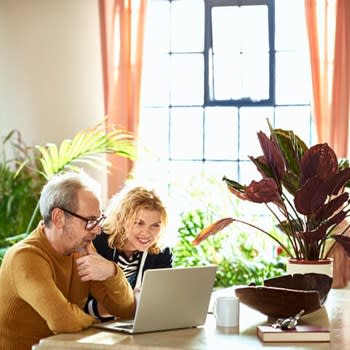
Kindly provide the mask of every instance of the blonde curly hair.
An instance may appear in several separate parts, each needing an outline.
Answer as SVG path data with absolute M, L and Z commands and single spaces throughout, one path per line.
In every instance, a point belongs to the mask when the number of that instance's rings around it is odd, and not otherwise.
M 119 250 L 123 250 L 127 239 L 126 232 L 126 227 L 134 221 L 139 211 L 142 209 L 158 211 L 161 215 L 161 230 L 162 232 L 167 222 L 167 214 L 166 209 L 160 199 L 153 190 L 148 190 L 142 187 L 136 187 L 127 191 L 122 191 L 112 197 L 105 212 L 107 217 L 103 223 L 102 228 L 104 232 L 108 235 L 108 243 L 111 248 L 115 248 Z M 159 239 L 148 249 L 148 253 L 153 254 L 157 254 L 160 252 Z

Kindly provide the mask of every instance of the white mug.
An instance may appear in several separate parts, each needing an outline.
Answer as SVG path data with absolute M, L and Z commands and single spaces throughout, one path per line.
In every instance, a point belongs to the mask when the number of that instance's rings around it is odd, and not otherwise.
M 216 327 L 226 327 L 235 328 L 239 327 L 239 298 L 234 296 L 218 296 L 214 302 L 213 313 L 216 320 Z

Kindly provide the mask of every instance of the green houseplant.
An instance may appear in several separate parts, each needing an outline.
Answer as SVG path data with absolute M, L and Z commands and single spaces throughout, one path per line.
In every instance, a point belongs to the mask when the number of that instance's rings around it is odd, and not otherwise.
M 22 226 L 18 226 L 18 220 L 13 224 L 12 229 L 19 233 L 13 236 L 13 230 L 11 234 L 6 236 L 4 232 L 0 239 L 0 263 L 4 254 L 9 246 L 22 239 L 27 235 L 38 222 L 40 218 L 38 214 L 39 205 L 38 201 L 41 187 L 44 182 L 56 174 L 69 170 L 78 171 L 82 165 L 86 165 L 106 171 L 110 163 L 101 154 L 115 154 L 132 159 L 135 157 L 135 146 L 133 136 L 128 132 L 118 129 L 107 123 L 107 120 L 103 120 L 93 127 L 81 130 L 75 135 L 73 139 L 65 139 L 58 145 L 51 143 L 44 146 L 36 146 L 30 151 L 27 149 L 25 155 L 22 151 L 22 156 L 16 159 L 15 166 L 10 167 L 5 163 L 3 173 L 7 175 L 8 182 L 15 185 L 20 180 L 24 188 L 15 199 L 20 204 L 27 196 L 27 191 L 24 186 L 31 184 L 27 189 L 34 190 L 30 199 L 30 206 L 31 214 L 25 216 L 26 224 L 25 231 Z M 13 197 L 15 193 L 11 192 L 6 202 L 1 203 L 8 209 L 8 216 L 14 217 L 18 216 L 23 217 L 20 205 L 10 205 L 14 203 Z M 21 145 L 18 142 L 16 146 Z M 6 180 L 3 176 L 2 180 Z
M 17 130 L 13 130 L 3 137 L 1 144 L 0 175 L 0 210 L 1 214 L 0 225 L 0 246 L 9 244 L 7 237 L 13 234 L 14 229 L 18 232 L 25 232 L 34 210 L 36 206 L 40 191 L 45 179 L 37 173 L 39 164 L 38 159 L 35 155 L 35 149 L 26 145 L 22 139 L 21 133 Z M 40 220 L 38 215 L 34 220 Z M 22 166 L 25 162 L 28 166 Z
M 274 129 L 270 126 L 270 137 L 260 131 L 257 135 L 264 155 L 257 157 L 249 157 L 263 177 L 259 181 L 253 181 L 248 185 L 244 185 L 225 177 L 223 178 L 232 194 L 243 200 L 265 205 L 270 213 L 277 221 L 280 234 L 275 235 L 264 229 L 238 218 L 226 218 L 218 221 L 202 230 L 193 241 L 194 245 L 198 244 L 209 236 L 218 232 L 233 222 L 238 222 L 251 226 L 273 239 L 288 257 L 300 260 L 313 260 L 328 259 L 336 241 L 343 247 L 347 255 L 350 255 L 350 238 L 344 235 L 349 226 L 336 234 L 337 228 L 349 215 L 349 194 L 344 190 L 350 178 L 350 169 L 347 162 L 338 160 L 336 155 L 328 143 L 317 144 L 309 148 L 294 132 L 281 129 Z M 329 240 L 333 240 L 333 244 L 325 245 Z

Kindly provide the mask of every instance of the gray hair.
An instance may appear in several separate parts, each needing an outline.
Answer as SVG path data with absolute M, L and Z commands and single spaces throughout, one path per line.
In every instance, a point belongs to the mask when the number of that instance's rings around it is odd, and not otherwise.
M 53 209 L 59 207 L 72 211 L 78 210 L 78 201 L 77 194 L 79 190 L 86 190 L 94 193 L 97 198 L 100 199 L 100 185 L 84 172 L 77 173 L 73 172 L 67 172 L 67 173 L 55 175 L 45 185 L 42 190 L 39 202 L 40 208 L 40 212 L 44 221 L 44 224 L 48 226 L 51 224 L 51 214 Z

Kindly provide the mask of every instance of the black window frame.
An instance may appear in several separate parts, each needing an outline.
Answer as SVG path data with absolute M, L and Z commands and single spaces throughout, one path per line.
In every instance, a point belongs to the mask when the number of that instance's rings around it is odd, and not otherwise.
M 204 52 L 204 106 L 233 106 L 237 107 L 248 106 L 275 106 L 275 11 L 274 0 L 204 0 L 205 4 L 205 26 L 204 31 L 205 35 Z M 213 82 L 210 83 L 210 75 L 212 70 L 208 69 L 211 62 L 210 58 L 213 46 L 212 39 L 212 21 L 211 12 L 213 7 L 238 6 L 255 6 L 257 5 L 266 5 L 268 9 L 269 51 L 269 97 L 270 98 L 258 101 L 254 101 L 248 98 L 241 99 L 217 100 L 211 97 L 211 88 Z

